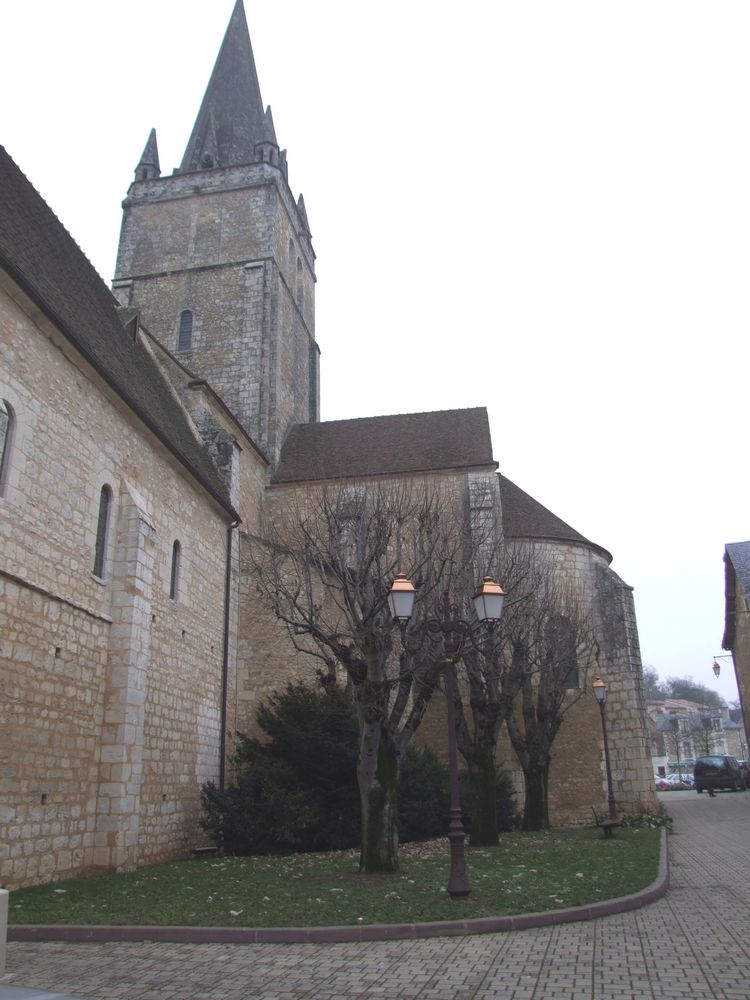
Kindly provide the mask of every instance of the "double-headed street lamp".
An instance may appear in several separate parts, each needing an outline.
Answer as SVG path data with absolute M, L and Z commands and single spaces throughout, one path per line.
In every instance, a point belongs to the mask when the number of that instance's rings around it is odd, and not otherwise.
M 447 592 L 435 607 L 436 617 L 425 619 L 420 626 L 421 635 L 417 649 L 421 647 L 426 637 L 439 637 L 442 642 L 448 721 L 449 774 L 450 780 L 450 819 L 449 832 L 451 868 L 447 891 L 453 898 L 469 896 L 470 892 L 464 857 L 464 844 L 465 836 L 462 822 L 459 790 L 455 712 L 456 688 L 455 665 L 467 640 L 478 650 L 473 625 L 457 617 L 457 608 L 450 604 Z M 489 577 L 485 577 L 475 593 L 473 600 L 478 622 L 491 632 L 501 617 L 506 592 Z M 393 617 L 400 627 L 402 645 L 408 649 L 405 632 L 414 608 L 415 588 L 403 574 L 397 574 L 389 592 L 389 606 Z
M 609 751 L 605 715 L 605 708 L 607 697 L 607 690 L 605 682 L 598 676 L 593 683 L 594 693 L 598 702 L 601 716 L 608 794 L 609 816 L 610 821 L 616 822 L 618 818 L 615 798 L 613 790 Z

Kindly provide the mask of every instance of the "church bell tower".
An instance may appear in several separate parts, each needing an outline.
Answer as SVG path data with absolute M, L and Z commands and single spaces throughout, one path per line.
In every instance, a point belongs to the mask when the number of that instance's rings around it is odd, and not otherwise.
M 145 327 L 191 371 L 210 384 L 274 464 L 289 426 L 319 420 L 319 353 L 314 334 L 315 258 L 303 198 L 294 199 L 288 183 L 286 152 L 278 147 L 270 106 L 264 110 L 242 0 L 237 1 L 180 167 L 161 177 L 155 131 L 150 134 L 125 202 L 113 290 L 123 306 L 139 310 Z

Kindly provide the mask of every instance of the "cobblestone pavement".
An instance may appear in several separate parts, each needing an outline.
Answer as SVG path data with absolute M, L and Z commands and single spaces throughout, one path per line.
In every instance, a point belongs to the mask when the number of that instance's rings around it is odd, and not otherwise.
M 671 888 L 664 898 L 641 909 L 586 922 L 506 933 L 409 941 L 344 944 L 251 944 L 9 943 L 7 976 L 0 978 L 0 1000 L 21 996 L 12 985 L 73 994 L 98 1000 L 340 1000 L 344 998 L 418 998 L 422 1000 L 517 1000 L 703 998 L 749 1000 L 750 988 L 750 793 L 721 793 L 714 798 L 685 791 L 662 796 L 674 818 L 674 835 L 670 838 Z

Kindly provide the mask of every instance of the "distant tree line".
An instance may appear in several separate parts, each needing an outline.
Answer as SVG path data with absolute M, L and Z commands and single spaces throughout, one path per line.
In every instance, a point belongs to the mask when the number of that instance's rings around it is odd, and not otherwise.
M 695 681 L 691 676 L 679 677 L 670 677 L 665 680 L 661 681 L 657 672 L 653 667 L 647 665 L 644 669 L 644 687 L 645 697 L 649 700 L 661 700 L 670 698 L 688 700 L 708 707 L 720 709 L 726 707 L 724 701 L 718 693 Z

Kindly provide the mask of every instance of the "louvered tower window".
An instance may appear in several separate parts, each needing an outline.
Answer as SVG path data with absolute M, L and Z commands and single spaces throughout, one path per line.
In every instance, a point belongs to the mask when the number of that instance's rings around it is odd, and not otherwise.
M 192 342 L 193 314 L 191 310 L 183 310 L 180 315 L 180 319 L 178 341 L 178 352 L 188 352 L 191 348 Z

